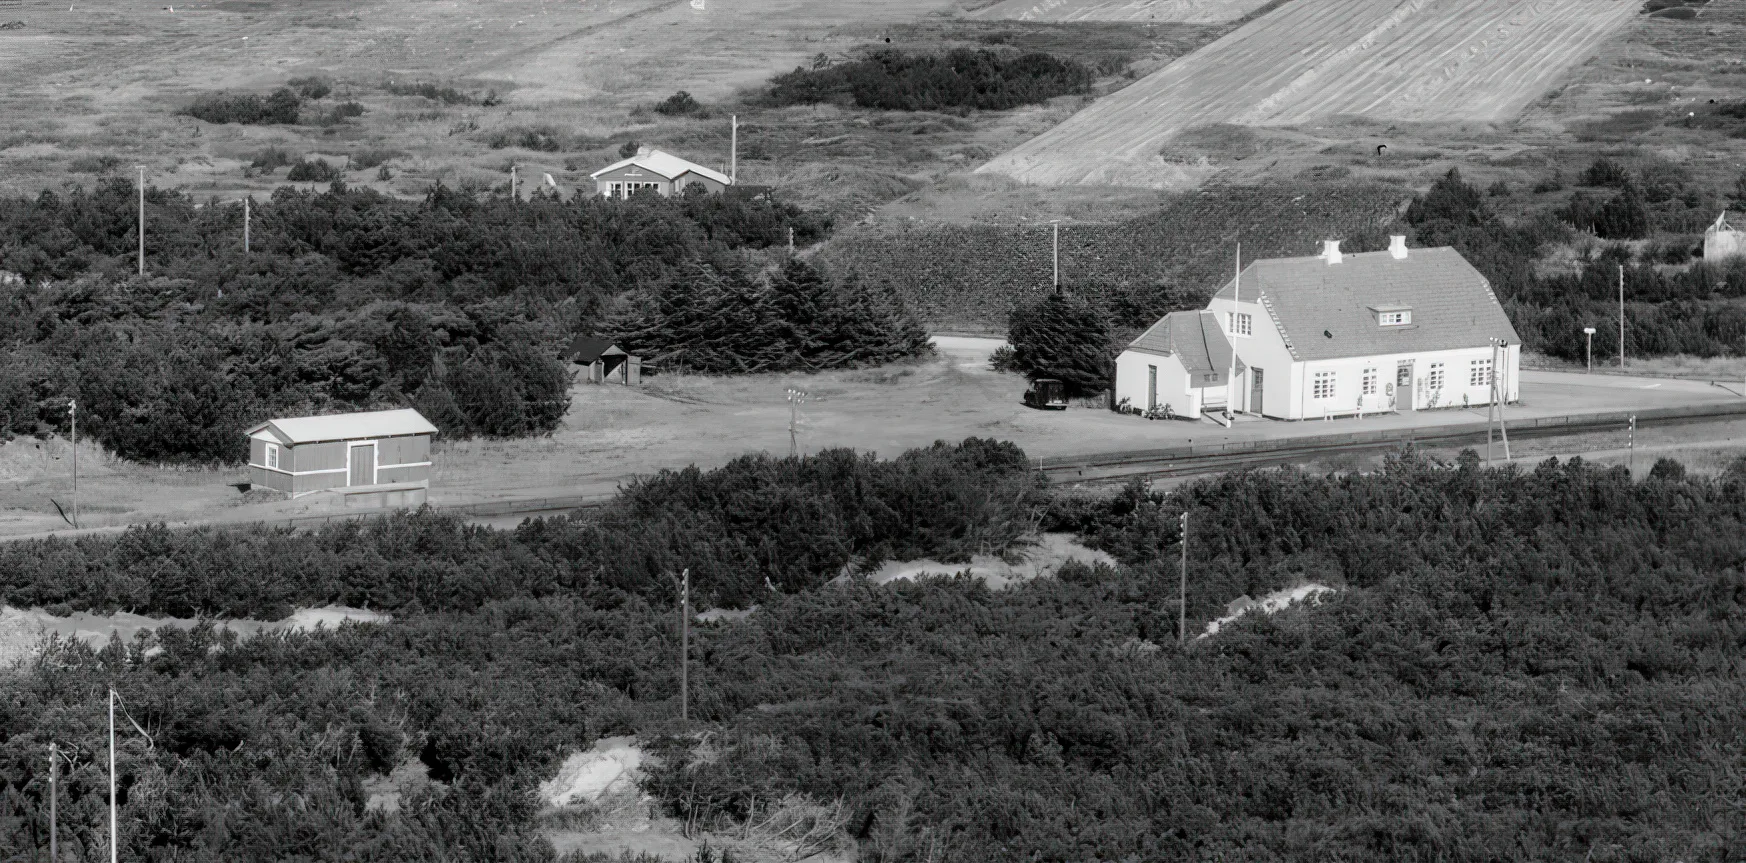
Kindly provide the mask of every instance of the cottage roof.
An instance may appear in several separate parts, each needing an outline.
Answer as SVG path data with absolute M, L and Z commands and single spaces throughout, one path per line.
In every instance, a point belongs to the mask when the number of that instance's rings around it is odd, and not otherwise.
M 1294 358 L 1301 361 L 1483 347 L 1496 337 L 1518 345 L 1521 341 L 1485 278 L 1453 248 L 1411 249 L 1402 259 L 1387 251 L 1343 255 L 1337 264 L 1321 256 L 1257 261 L 1242 270 L 1242 300 L 1260 301 L 1280 329 Z M 1411 324 L 1382 327 L 1376 313 L 1384 311 L 1411 311 Z M 1234 286 L 1228 281 L 1215 296 L 1231 300 Z
M 435 434 L 438 429 L 414 409 L 391 410 L 293 418 L 272 419 L 250 428 L 247 433 L 251 436 L 269 430 L 288 445 L 343 440 L 366 440 L 397 436 L 421 434 Z
M 632 165 L 669 180 L 674 180 L 687 173 L 694 173 L 725 185 L 732 185 L 732 179 L 721 173 L 659 150 L 652 150 L 613 164 L 593 173 L 590 177 L 597 179 L 606 174 Z
M 595 336 L 577 336 L 571 343 L 568 354 L 572 362 L 586 365 L 594 362 L 604 355 L 623 355 L 627 353 L 618 348 L 608 339 Z
M 1168 314 L 1131 343 L 1129 350 L 1175 357 L 1181 362 L 1195 387 L 1224 386 L 1233 359 L 1231 346 L 1219 324 L 1217 315 L 1209 311 L 1184 311 Z M 1239 359 L 1235 367 L 1240 374 L 1246 368 Z

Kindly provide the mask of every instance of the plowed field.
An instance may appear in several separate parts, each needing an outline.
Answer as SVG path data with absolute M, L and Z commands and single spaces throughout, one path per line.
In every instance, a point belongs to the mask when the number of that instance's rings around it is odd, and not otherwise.
M 1059 126 L 984 165 L 979 171 L 1007 174 L 1027 182 L 1053 184 L 1168 185 L 1181 171 L 1158 157 L 1159 148 L 1175 134 L 1192 127 L 1218 123 L 1264 126 L 1295 125 L 1338 114 L 1404 121 L 1501 120 L 1515 116 L 1571 67 L 1583 62 L 1642 6 L 1637 0 L 1318 0 L 1289 3 L 1124 89 L 1100 99 Z
M 1265 4 L 1268 0 L 1006 0 L 973 13 L 973 17 L 990 20 L 1015 20 L 1048 22 L 1071 21 L 1120 21 L 1143 22 L 1220 23 L 1239 19 Z

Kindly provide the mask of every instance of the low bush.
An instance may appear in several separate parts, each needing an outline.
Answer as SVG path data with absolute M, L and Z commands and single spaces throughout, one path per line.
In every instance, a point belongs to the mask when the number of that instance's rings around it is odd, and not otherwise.
M 327 79 L 317 76 L 307 76 L 287 80 L 287 86 L 293 89 L 302 98 L 306 100 L 319 100 L 327 97 L 332 91 L 332 85 Z
M 350 165 L 356 170 L 366 170 L 379 167 L 392 160 L 406 157 L 406 152 L 396 149 L 370 148 L 353 152 L 349 157 Z
M 569 136 L 551 126 L 519 127 L 494 131 L 487 139 L 487 145 L 494 150 L 515 147 L 542 152 L 558 152 L 567 148 L 566 144 Z
M 285 178 L 292 182 L 330 182 L 341 179 L 344 175 L 342 170 L 323 159 L 303 159 L 292 165 Z
M 703 112 L 703 106 L 686 91 L 679 91 L 656 105 L 653 109 L 658 113 L 669 116 L 681 116 L 697 114 Z
M 401 83 L 391 81 L 383 85 L 383 89 L 395 95 L 406 96 L 417 96 L 448 105 L 469 105 L 478 104 L 481 100 L 451 87 L 440 87 L 436 84 L 427 82 Z
M 883 110 L 940 111 L 959 109 L 1001 110 L 1042 102 L 1058 96 L 1089 92 L 1096 73 L 1081 63 L 1038 52 L 1018 53 L 958 48 L 941 55 L 911 54 L 895 49 L 877 49 L 864 59 L 812 69 L 801 68 L 773 78 L 763 100 L 770 105 L 841 103 Z
M 269 172 L 281 167 L 289 166 L 296 162 L 291 153 L 281 148 L 270 146 L 256 153 L 251 160 L 250 167 L 254 169 Z
M 272 124 L 296 124 L 303 99 L 290 88 L 280 88 L 265 97 L 255 94 L 213 93 L 201 95 L 181 113 L 209 123 L 261 125 Z
M 121 164 L 121 160 L 111 155 L 98 155 L 96 156 L 81 156 L 74 159 L 68 165 L 69 170 L 76 173 L 107 174 L 116 170 Z
M 1587 186 L 1606 186 L 1622 188 L 1633 181 L 1631 173 L 1621 164 L 1603 156 L 1597 158 L 1586 168 L 1581 177 L 1581 184 Z

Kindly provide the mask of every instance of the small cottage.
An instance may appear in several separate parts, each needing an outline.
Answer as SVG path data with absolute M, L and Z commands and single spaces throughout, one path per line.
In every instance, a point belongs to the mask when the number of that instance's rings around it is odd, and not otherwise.
M 628 386 L 640 386 L 641 358 L 627 353 L 606 339 L 593 336 L 578 336 L 572 343 L 567 353 L 572 363 L 587 367 L 586 380 L 591 383 L 613 383 Z
M 638 154 L 595 172 L 591 176 L 597 185 L 597 193 L 603 197 L 621 199 L 645 190 L 651 190 L 664 197 L 682 195 L 688 187 L 697 185 L 713 193 L 721 193 L 735 182 L 729 176 L 662 151 L 639 148 Z
M 431 468 L 430 441 L 438 429 L 414 409 L 393 410 L 268 420 L 248 430 L 250 445 L 249 474 L 252 485 L 278 490 L 294 496 L 330 489 L 342 489 L 347 507 L 416 506 L 425 502 Z

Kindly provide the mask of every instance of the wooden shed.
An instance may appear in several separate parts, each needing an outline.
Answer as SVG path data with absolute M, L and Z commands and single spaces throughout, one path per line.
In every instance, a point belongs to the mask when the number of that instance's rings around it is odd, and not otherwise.
M 414 409 L 394 410 L 268 420 L 248 430 L 250 445 L 249 472 L 252 485 L 280 490 L 294 496 L 330 489 L 342 489 L 347 507 L 415 506 L 425 502 L 431 468 L 430 441 L 438 429 Z
M 573 340 L 568 353 L 571 363 L 587 367 L 587 380 L 592 383 L 612 383 L 630 386 L 640 386 L 641 358 L 627 353 L 606 339 L 592 336 L 579 336 Z

